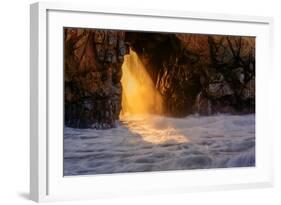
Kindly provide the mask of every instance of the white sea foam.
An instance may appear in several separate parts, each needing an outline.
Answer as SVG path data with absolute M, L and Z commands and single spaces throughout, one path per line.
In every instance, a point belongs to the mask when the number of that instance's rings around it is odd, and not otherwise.
M 200 116 L 189 116 L 185 118 L 168 118 L 168 117 L 145 115 L 147 116 L 132 116 L 124 117 L 117 128 L 109 129 L 105 130 L 64 128 L 64 175 L 98 174 L 127 172 L 150 171 L 215 168 L 255 166 L 255 115 L 219 115 L 204 117 Z

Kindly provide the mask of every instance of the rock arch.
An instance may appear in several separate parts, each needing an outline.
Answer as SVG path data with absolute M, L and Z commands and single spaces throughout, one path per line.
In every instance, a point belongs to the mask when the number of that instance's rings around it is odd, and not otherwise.
M 250 113 L 255 111 L 255 37 L 207 35 L 191 34 L 157 33 L 88 29 L 66 28 L 64 34 L 64 109 L 65 126 L 84 128 L 91 127 L 101 129 L 115 127 L 121 109 L 122 93 L 122 87 L 120 82 L 122 75 L 122 66 L 125 56 L 129 51 L 129 47 L 136 52 L 147 70 L 155 86 L 164 100 L 164 114 L 176 117 L 183 117 L 195 113 L 207 115 L 219 112 L 238 113 Z

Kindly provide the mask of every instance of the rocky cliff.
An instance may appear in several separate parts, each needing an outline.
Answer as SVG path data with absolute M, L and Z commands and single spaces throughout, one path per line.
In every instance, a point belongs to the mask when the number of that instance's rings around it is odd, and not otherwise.
M 120 81 L 122 74 L 121 66 L 125 55 L 127 51 L 124 41 L 125 36 L 125 32 L 105 30 L 85 29 L 73 29 L 69 28 L 64 31 L 64 78 L 65 124 L 66 126 L 83 128 L 90 127 L 102 129 L 103 128 L 115 127 L 115 122 L 118 118 L 121 108 L 121 94 L 122 90 Z
M 255 112 L 255 37 L 185 34 L 161 33 L 129 32 L 91 29 L 78 29 L 66 28 L 64 34 L 64 95 L 65 105 L 64 110 L 66 126 L 84 128 L 91 127 L 101 129 L 114 127 L 121 111 L 122 91 L 120 80 L 122 76 L 122 66 L 124 59 L 130 48 L 136 52 L 151 78 L 154 85 L 163 98 L 163 114 L 168 116 L 181 117 L 196 113 L 203 115 L 210 115 L 216 113 L 228 113 L 239 114 Z

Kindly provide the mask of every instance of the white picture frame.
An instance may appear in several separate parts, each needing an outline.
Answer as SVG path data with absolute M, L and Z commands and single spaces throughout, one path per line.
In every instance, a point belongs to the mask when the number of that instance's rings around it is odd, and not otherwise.
M 269 92 L 271 84 L 268 75 L 273 72 L 272 60 L 273 40 L 273 19 L 269 17 L 246 16 L 176 11 L 165 11 L 116 8 L 98 8 L 94 5 L 66 3 L 40 3 L 31 4 L 30 21 L 30 117 L 31 122 L 30 133 L 30 198 L 36 202 L 57 200 L 86 199 L 102 197 L 124 196 L 144 194 L 151 194 L 214 190 L 273 186 L 273 136 L 270 125 L 273 114 L 262 108 L 270 106 L 270 99 Z M 256 95 L 256 149 L 257 165 L 252 168 L 240 168 L 218 169 L 140 173 L 69 177 L 63 177 L 62 164 L 62 87 L 63 74 L 62 53 L 62 29 L 65 26 L 96 28 L 108 28 L 124 30 L 171 31 L 197 33 L 228 34 L 242 34 L 252 36 L 256 36 L 257 40 L 256 56 L 257 60 Z

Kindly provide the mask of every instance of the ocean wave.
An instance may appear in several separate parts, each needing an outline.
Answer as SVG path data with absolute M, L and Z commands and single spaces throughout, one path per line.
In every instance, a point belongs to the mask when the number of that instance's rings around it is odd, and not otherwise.
M 118 127 L 105 130 L 64 128 L 64 175 L 102 174 L 111 173 L 130 172 L 153 171 L 178 170 L 218 168 L 255 166 L 255 115 L 220 115 L 201 117 L 203 116 L 189 116 L 185 118 L 172 118 L 160 116 L 147 115 L 143 116 L 131 116 L 123 117 L 120 122 Z

